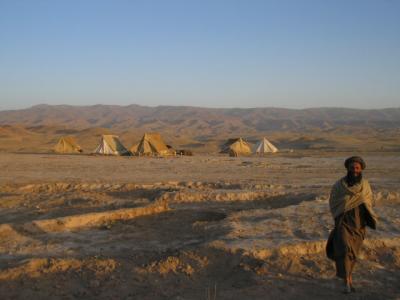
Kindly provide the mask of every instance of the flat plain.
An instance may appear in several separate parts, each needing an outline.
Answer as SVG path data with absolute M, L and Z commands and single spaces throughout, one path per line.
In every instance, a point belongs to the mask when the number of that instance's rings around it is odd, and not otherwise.
M 233 157 L 214 155 L 202 155 L 165 158 L 109 157 L 78 155 L 0 153 L 0 299 L 305 299 L 337 299 L 343 297 L 334 274 L 334 264 L 325 257 L 325 243 L 333 224 L 328 207 L 328 196 L 331 185 L 346 173 L 342 163 L 352 152 L 304 150 L 260 157 Z M 395 299 L 400 297 L 400 187 L 400 157 L 397 152 L 366 152 L 361 154 L 368 164 L 364 175 L 370 182 L 374 191 L 376 211 L 380 218 L 377 231 L 369 230 L 355 273 L 357 292 L 345 297 L 351 299 Z

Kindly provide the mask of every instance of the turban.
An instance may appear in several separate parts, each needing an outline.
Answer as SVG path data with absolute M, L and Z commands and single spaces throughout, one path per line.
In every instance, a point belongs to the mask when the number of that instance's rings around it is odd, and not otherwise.
M 344 163 L 345 168 L 348 169 L 348 168 L 350 164 L 355 162 L 360 164 L 362 169 L 364 169 L 366 168 L 366 164 L 364 160 L 361 157 L 357 156 L 354 156 L 347 158 Z

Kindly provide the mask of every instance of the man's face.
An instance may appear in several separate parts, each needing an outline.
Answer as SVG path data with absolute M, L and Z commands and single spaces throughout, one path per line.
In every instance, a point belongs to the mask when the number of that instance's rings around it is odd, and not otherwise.
M 361 164 L 357 162 L 354 162 L 350 164 L 348 168 L 348 172 L 354 177 L 358 177 L 360 176 L 362 172 L 362 168 Z

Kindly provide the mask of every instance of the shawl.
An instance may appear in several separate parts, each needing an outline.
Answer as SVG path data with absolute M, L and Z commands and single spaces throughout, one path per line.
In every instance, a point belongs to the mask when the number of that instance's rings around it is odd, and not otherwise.
M 344 213 L 362 204 L 364 204 L 370 216 L 368 224 L 371 228 L 376 228 L 377 218 L 375 213 L 372 208 L 373 204 L 373 198 L 372 191 L 370 185 L 368 181 L 363 178 L 360 183 L 350 187 L 346 182 L 344 177 L 339 180 L 333 185 L 330 196 L 329 201 L 330 210 L 333 218 L 335 218 Z

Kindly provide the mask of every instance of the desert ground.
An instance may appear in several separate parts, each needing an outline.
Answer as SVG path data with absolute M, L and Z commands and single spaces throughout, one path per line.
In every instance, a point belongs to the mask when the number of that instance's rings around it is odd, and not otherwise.
M 310 151 L 298 151 L 261 157 L 232 158 L 218 155 L 168 158 L 109 157 L 78 155 L 0 153 L 0 299 L 271 299 L 400 299 L 400 153 L 380 152 L 360 153 L 368 163 L 364 175 L 371 183 L 375 197 L 376 211 L 380 218 L 377 231 L 369 230 L 354 276 L 357 292 L 346 296 L 341 294 L 333 263 L 325 257 L 325 243 L 333 224 L 328 207 L 328 196 L 331 185 L 345 173 L 343 159 L 355 153 Z

